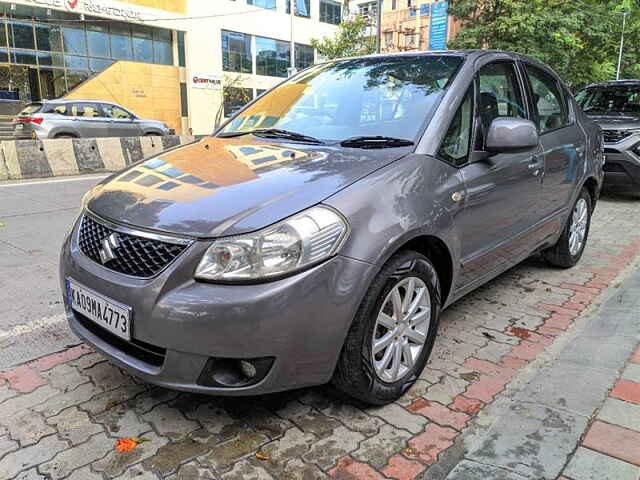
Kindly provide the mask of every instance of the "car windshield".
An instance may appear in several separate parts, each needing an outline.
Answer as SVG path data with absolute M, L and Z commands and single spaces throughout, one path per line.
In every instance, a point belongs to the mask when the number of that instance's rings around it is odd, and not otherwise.
M 384 58 L 376 57 L 334 61 L 311 67 L 257 100 L 232 120 L 223 130 L 224 134 L 268 128 L 275 128 L 325 140 L 342 140 L 353 137 L 366 136 L 384 136 L 414 140 L 425 120 L 432 114 L 463 60 L 460 56 L 447 55 L 432 56 L 394 57 Z
M 602 87 L 588 88 L 581 91 L 577 94 L 576 99 L 584 111 L 589 114 L 618 115 L 640 115 L 640 86 L 611 86 L 609 87 Z

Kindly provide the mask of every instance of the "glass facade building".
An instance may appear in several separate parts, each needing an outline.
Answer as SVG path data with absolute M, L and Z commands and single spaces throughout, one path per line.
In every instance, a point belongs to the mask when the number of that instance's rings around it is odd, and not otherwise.
M 222 56 L 223 71 L 243 73 L 284 78 L 288 76 L 288 69 L 291 65 L 291 43 L 286 41 L 223 30 L 221 34 Z M 314 49 L 308 45 L 296 43 L 294 52 L 295 66 L 298 70 L 314 65 Z M 255 48 L 255 64 L 254 66 L 253 48 Z
M 94 74 L 103 71 L 116 61 L 123 60 L 168 65 L 173 65 L 173 35 L 171 30 L 108 20 L 37 7 L 23 6 L 3 2 L 0 6 L 0 97 L 5 100 L 13 100 L 21 104 L 28 101 L 56 98 L 64 95 Z

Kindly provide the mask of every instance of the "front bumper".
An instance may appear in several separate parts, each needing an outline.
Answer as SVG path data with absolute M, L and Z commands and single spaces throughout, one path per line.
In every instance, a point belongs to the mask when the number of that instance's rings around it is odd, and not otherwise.
M 63 245 L 60 267 L 60 279 L 63 286 L 67 277 L 133 309 L 132 342 L 118 341 L 71 310 L 65 294 L 64 303 L 70 326 L 74 333 L 123 368 L 147 382 L 178 390 L 219 395 L 247 395 L 260 394 L 326 383 L 332 376 L 345 336 L 375 269 L 370 264 L 339 256 L 315 267 L 287 278 L 266 283 L 249 285 L 221 285 L 196 282 L 192 273 L 209 243 L 197 241 L 168 268 L 152 279 L 133 278 L 112 271 L 94 262 L 80 252 L 75 241 L 78 225 Z M 215 359 L 242 359 L 269 358 L 274 360 L 267 373 L 258 383 L 240 387 L 214 387 L 203 384 L 201 377 Z
M 607 148 L 606 155 L 606 161 L 604 165 L 604 180 L 603 189 L 611 191 L 640 192 L 640 159 L 630 152 L 622 152 Z
M 605 144 L 605 154 L 606 160 L 603 167 L 605 176 L 603 187 L 604 190 L 624 192 L 640 192 L 640 155 L 634 151 L 636 147 L 640 142 L 640 135 L 635 134 L 629 137 L 620 142 L 611 144 Z

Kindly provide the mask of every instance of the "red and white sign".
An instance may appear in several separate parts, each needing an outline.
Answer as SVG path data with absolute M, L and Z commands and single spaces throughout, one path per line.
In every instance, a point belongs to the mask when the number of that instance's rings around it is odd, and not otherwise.
M 197 75 L 193 75 L 192 80 L 192 87 L 195 88 L 218 90 L 222 88 L 222 79 L 220 75 L 210 74 L 201 74 Z
M 117 6 L 106 0 L 23 0 L 26 2 L 51 8 L 63 8 L 71 12 L 86 13 L 110 17 L 116 17 L 125 19 L 142 20 L 142 11 L 128 6 L 124 7 Z

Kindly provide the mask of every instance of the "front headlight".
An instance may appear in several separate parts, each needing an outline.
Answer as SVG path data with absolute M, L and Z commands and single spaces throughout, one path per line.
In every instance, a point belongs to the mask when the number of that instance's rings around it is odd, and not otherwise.
M 290 273 L 324 260 L 336 254 L 348 234 L 348 224 L 343 217 L 328 207 L 316 206 L 260 231 L 248 234 L 219 239 L 209 248 L 198 265 L 195 275 L 197 279 L 212 281 L 252 281 L 271 278 Z

